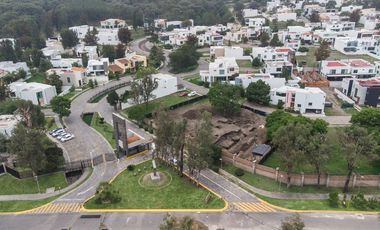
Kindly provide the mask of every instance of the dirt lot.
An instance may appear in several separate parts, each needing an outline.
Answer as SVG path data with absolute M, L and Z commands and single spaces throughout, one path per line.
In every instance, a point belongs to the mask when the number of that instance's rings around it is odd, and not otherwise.
M 233 154 L 237 153 L 243 158 L 252 159 L 252 155 L 251 152 L 254 145 L 255 144 L 265 143 L 265 131 L 264 127 L 265 123 L 265 118 L 245 109 L 242 110 L 240 115 L 229 118 L 224 117 L 212 111 L 211 106 L 207 103 L 199 103 L 179 108 L 170 112 L 170 117 L 175 120 L 183 118 L 188 119 L 188 131 L 187 129 L 188 136 L 192 136 L 199 120 L 201 119 L 202 112 L 207 111 L 212 113 L 213 135 L 216 143 L 225 150 Z

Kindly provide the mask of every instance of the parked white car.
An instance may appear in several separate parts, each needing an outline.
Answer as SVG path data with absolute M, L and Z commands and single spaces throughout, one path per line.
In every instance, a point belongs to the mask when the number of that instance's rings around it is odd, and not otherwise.
M 60 139 L 61 142 L 65 142 L 70 140 L 74 138 L 74 135 L 73 134 L 69 134 L 69 136 L 66 136 Z
M 61 129 L 51 134 L 53 137 L 57 137 L 63 134 L 64 133 L 66 133 L 64 129 Z

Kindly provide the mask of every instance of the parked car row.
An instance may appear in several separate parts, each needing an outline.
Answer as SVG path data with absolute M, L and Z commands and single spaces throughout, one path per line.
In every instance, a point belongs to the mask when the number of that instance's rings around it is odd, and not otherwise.
M 65 142 L 70 140 L 74 138 L 74 135 L 66 132 L 66 130 L 62 128 L 56 128 L 58 129 L 51 130 L 49 133 L 51 136 L 62 142 Z

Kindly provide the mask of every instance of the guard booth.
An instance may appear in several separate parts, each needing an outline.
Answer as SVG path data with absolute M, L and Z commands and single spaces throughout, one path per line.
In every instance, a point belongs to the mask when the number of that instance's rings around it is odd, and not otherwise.
M 117 157 L 120 158 L 133 155 L 146 150 L 150 149 L 150 144 L 142 137 L 127 128 L 126 119 L 119 114 L 113 113 L 112 116 L 113 120 L 114 134 L 116 146 L 115 146 Z

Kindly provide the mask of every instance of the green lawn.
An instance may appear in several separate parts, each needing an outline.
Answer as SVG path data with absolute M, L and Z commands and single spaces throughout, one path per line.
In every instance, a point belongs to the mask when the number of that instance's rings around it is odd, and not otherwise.
M 332 146 L 331 153 L 331 157 L 325 166 L 325 171 L 333 175 L 345 175 L 347 171 L 346 170 L 346 163 L 343 156 L 344 156 L 340 147 L 337 143 L 338 137 L 336 132 L 337 128 L 330 128 L 327 137 Z M 359 166 L 355 171 L 363 175 L 378 175 L 380 172 L 380 160 L 371 160 L 363 158 L 359 162 Z M 284 169 L 282 162 L 281 157 L 279 152 L 275 151 L 265 160 L 263 164 L 267 166 L 275 168 L 278 167 Z M 314 168 L 310 164 L 304 163 L 295 168 L 293 172 L 301 173 L 299 172 L 310 173 L 314 173 Z
M 0 212 L 15 212 L 28 210 L 39 207 L 48 203 L 59 197 L 57 196 L 53 197 L 39 200 L 35 200 L 17 201 L 0 201 Z
M 92 127 L 97 131 L 108 141 L 111 146 L 115 146 L 114 131 L 113 127 L 111 125 L 104 121 L 101 124 L 100 118 L 98 113 L 93 113 L 95 114 L 85 114 L 82 119 L 84 120 L 84 122 Z
M 351 59 L 363 59 L 368 61 L 372 63 L 378 60 L 368 55 L 346 55 L 337 51 L 331 51 L 330 56 L 327 60 L 332 60 Z M 302 62 L 306 62 L 306 66 L 311 67 L 317 67 L 317 63 L 314 55 L 317 48 L 318 47 L 309 47 L 308 46 L 309 50 L 306 56 L 297 56 L 296 59 L 298 63 Z
M 131 32 L 131 36 L 133 40 L 134 40 L 145 37 L 144 29 L 140 28 L 136 29 L 138 30 L 132 30 Z
M 179 96 L 179 93 L 174 94 L 159 98 L 149 102 L 147 105 L 143 104 L 135 105 L 124 110 L 123 109 L 123 113 L 127 115 L 129 119 L 140 120 L 143 115 L 144 117 L 144 114 L 147 114 L 152 112 L 160 107 L 160 104 L 163 108 L 167 108 L 171 106 L 190 99 L 186 96 Z
M 242 67 L 245 68 L 253 68 L 252 66 L 252 62 L 248 60 L 238 60 L 236 61 L 239 67 L 242 68 Z
M 97 103 L 102 99 L 107 96 L 110 92 L 106 92 L 108 91 L 101 93 L 90 101 L 88 102 L 91 103 Z
M 57 124 L 56 123 L 54 117 L 45 117 L 45 129 L 48 130 L 52 130 L 58 128 Z
M 25 81 L 29 83 L 30 82 L 45 83 L 46 77 L 43 73 L 37 73 L 35 74 L 30 78 Z
M 201 79 L 200 80 L 200 76 L 199 73 L 198 73 L 184 77 L 185 80 L 194 84 L 201 86 L 203 86 L 203 83 Z
M 38 189 L 37 184 L 34 178 L 18 179 L 8 174 L 3 174 L 5 175 L 0 176 L 0 183 L 2 187 L 0 190 L 0 195 L 26 194 L 38 193 Z M 60 172 L 51 174 L 39 176 L 38 179 L 41 191 L 43 194 L 47 188 L 53 187 L 57 190 L 59 188 L 63 188 L 67 186 L 67 183 L 63 172 Z
M 70 101 L 72 97 L 73 97 L 78 93 L 80 92 L 72 91 L 74 92 L 68 92 L 67 94 L 63 95 L 63 97 L 69 99 Z
M 292 186 L 289 188 L 287 188 L 285 183 L 280 183 L 270 178 L 249 172 L 245 171 L 244 175 L 238 178 L 250 185 L 254 187 L 262 189 L 267 191 L 278 192 L 283 192 L 306 193 L 321 193 L 338 192 L 342 192 L 342 188 L 337 188 L 321 186 L 320 187 L 316 186 L 311 186 L 309 185 L 301 187 L 302 186 Z M 351 188 L 351 192 L 356 193 L 354 192 L 359 192 L 371 194 L 379 194 L 380 190 L 375 187 L 362 187 L 360 188 L 358 187 L 354 189 Z M 231 164 L 225 164 L 222 169 L 233 175 L 237 167 Z
M 218 198 L 212 194 L 208 203 L 205 202 L 205 198 L 208 196 L 209 192 L 201 187 L 197 187 L 186 177 L 179 177 L 175 171 L 170 168 L 164 166 L 156 161 L 158 167 L 158 171 L 165 172 L 172 178 L 170 183 L 163 187 L 159 188 L 150 188 L 142 187 L 139 183 L 139 179 L 146 174 L 151 172 L 151 161 L 147 161 L 136 166 L 133 172 L 127 170 L 121 173 L 111 184 L 119 193 L 122 197 L 121 202 L 114 204 L 96 204 L 94 199 L 89 200 L 85 205 L 86 208 L 91 209 L 147 209 L 200 209 L 223 208 L 225 204 L 223 200 Z
M 326 210 L 347 211 L 362 211 L 357 209 L 356 209 L 351 206 L 351 208 L 349 200 L 347 203 L 347 207 L 344 207 L 341 203 L 338 208 L 337 206 L 336 208 L 330 206 L 328 200 L 293 200 L 277 199 L 266 197 L 259 195 L 256 194 L 258 197 L 274 205 L 285 208 L 289 209 L 300 210 Z M 380 209 L 376 209 L 378 210 L 368 210 L 371 211 L 380 211 Z

